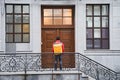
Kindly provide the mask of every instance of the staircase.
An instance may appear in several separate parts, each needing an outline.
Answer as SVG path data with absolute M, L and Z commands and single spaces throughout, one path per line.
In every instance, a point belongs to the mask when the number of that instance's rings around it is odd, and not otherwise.
M 61 71 L 54 71 L 54 69 L 52 68 L 42 68 L 41 61 L 41 54 L 39 53 L 16 53 L 11 54 L 0 54 L 0 80 L 120 80 L 120 74 L 108 68 L 93 60 L 79 53 L 69 53 L 70 54 L 74 54 L 75 56 L 75 67 L 73 68 L 63 68 L 63 70 Z M 69 54 L 68 53 L 64 53 L 67 54 Z M 52 53 L 47 53 L 50 54 Z M 71 66 L 70 64 L 69 66 Z

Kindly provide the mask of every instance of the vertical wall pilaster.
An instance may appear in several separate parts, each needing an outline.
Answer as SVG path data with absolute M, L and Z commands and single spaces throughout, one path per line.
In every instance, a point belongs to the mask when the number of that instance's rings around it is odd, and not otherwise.
M 5 49 L 5 4 L 4 0 L 0 0 L 0 52 L 4 51 Z

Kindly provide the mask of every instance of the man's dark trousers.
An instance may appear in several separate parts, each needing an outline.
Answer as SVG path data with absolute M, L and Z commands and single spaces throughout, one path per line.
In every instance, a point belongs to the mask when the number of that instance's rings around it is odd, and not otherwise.
M 59 61 L 60 64 L 60 70 L 62 70 L 62 55 L 60 53 L 59 55 L 55 55 L 55 62 L 54 67 L 56 71 L 57 69 L 57 65 Z

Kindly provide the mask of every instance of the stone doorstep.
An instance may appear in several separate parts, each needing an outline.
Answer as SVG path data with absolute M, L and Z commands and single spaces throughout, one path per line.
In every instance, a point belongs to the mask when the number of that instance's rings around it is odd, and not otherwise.
M 82 72 L 76 71 L 28 71 L 27 70 L 26 75 L 32 75 L 30 74 L 36 75 L 34 74 L 39 75 L 37 74 L 42 75 L 56 74 L 82 74 Z M 0 75 L 25 75 L 25 72 L 0 72 Z
M 52 74 L 83 74 L 81 72 L 75 71 L 37 71 L 39 72 L 28 71 L 27 74 L 32 74 L 30 73 L 35 74 L 42 74 L 40 75 L 49 74 L 47 75 Z
M 85 79 L 85 78 L 88 79 L 89 78 L 89 80 L 95 80 L 92 78 L 90 79 L 88 76 L 83 73 L 79 71 L 27 71 L 26 75 L 81 75 L 81 77 Z M 14 75 L 19 76 L 25 76 L 25 72 L 0 72 L 0 75 L 3 76 L 10 76 L 11 75 L 16 76 Z

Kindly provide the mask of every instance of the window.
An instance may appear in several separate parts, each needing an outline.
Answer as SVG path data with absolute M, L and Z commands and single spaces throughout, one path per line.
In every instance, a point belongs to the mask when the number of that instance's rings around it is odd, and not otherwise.
M 6 42 L 9 43 L 28 43 L 30 40 L 29 41 L 30 37 L 30 31 L 29 16 L 29 5 L 21 4 L 23 5 L 15 4 L 6 4 Z
M 43 20 L 43 26 L 55 26 L 68 25 L 68 26 L 73 25 L 72 16 L 73 18 L 72 14 L 73 15 L 72 11 L 73 12 L 72 10 L 74 10 L 70 7 L 66 8 L 68 7 L 45 7 L 42 9 L 43 15 L 42 13 L 43 18 L 42 22 Z
M 109 5 L 105 4 L 99 5 L 94 4 L 92 5 L 93 4 L 90 4 L 86 5 L 86 33 L 87 45 L 87 49 L 109 49 Z

